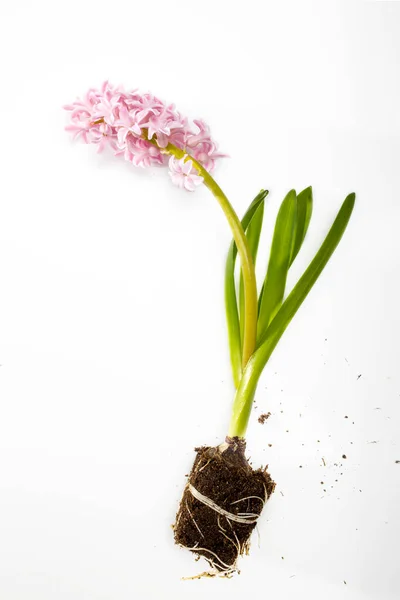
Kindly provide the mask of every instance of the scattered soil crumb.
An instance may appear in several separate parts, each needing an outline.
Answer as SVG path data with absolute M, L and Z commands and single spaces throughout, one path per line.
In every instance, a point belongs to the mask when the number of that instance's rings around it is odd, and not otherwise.
M 272 444 L 269 443 L 268 446 L 271 447 L 272 447 Z
M 264 424 L 266 421 L 271 415 L 271 414 L 269 411 L 268 413 L 264 413 L 262 414 L 258 417 L 258 421 L 260 424 Z
M 346 419 L 348 419 L 348 416 L 343 417 Z
M 342 456 L 343 459 L 346 459 L 347 457 L 344 453 Z
M 373 441 L 368 442 L 368 444 L 376 444 L 380 442 L 375 440 Z
M 357 376 L 357 380 L 359 380 L 361 378 L 362 374 L 360 374 Z
M 344 584 L 347 585 L 347 583 L 344 579 Z
M 395 460 L 395 464 L 400 464 L 400 460 Z
M 326 463 L 324 458 L 322 456 L 322 461 L 324 466 L 326 466 Z

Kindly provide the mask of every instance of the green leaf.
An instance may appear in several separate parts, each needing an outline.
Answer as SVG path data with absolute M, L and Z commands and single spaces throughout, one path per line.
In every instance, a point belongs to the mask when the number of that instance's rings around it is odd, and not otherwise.
M 260 340 L 258 349 L 254 356 L 258 356 L 257 360 L 261 360 L 263 364 L 263 368 L 276 345 L 285 330 L 317 280 L 339 243 L 347 226 L 353 210 L 355 202 L 355 194 L 353 193 L 347 196 L 331 228 L 316 255 L 287 298 L 276 315 L 269 327 Z
M 296 231 L 295 235 L 293 237 L 293 247 L 291 255 L 290 266 L 291 266 L 299 251 L 306 235 L 312 214 L 313 202 L 312 187 L 310 186 L 297 195 L 297 208 Z M 264 291 L 264 282 L 259 293 L 258 306 L 258 311 L 260 308 Z
M 267 273 L 265 278 L 259 306 L 258 325 L 258 338 L 260 338 L 264 333 L 280 307 L 283 299 L 293 246 L 293 240 L 296 230 L 297 204 L 297 198 L 295 190 L 291 190 L 284 199 L 282 203 L 277 216 L 271 248 Z
M 299 251 L 306 235 L 312 214 L 313 202 L 312 187 L 310 186 L 297 195 L 297 208 L 296 231 L 295 235 L 293 237 L 293 247 L 291 255 L 290 266 L 291 266 Z M 264 281 L 259 294 L 258 305 L 258 311 L 260 308 L 264 291 Z
M 246 230 L 246 235 L 248 242 L 251 255 L 253 259 L 254 265 L 256 264 L 258 248 L 263 221 L 265 203 L 262 201 L 256 209 L 252 217 Z M 240 329 L 242 341 L 243 339 L 245 320 L 245 312 L 244 287 L 242 273 L 240 273 L 239 296 Z
M 236 294 L 235 275 L 235 264 L 237 253 L 236 243 L 232 240 L 228 253 L 225 270 L 225 304 L 231 365 L 235 387 L 239 384 L 242 372 L 241 342 L 240 325 Z M 258 208 L 263 204 L 265 199 L 268 194 L 267 190 L 261 190 L 247 210 L 241 222 L 244 230 L 246 231 Z
M 297 195 L 297 215 L 296 230 L 294 238 L 294 242 L 290 261 L 290 265 L 292 264 L 298 253 L 302 245 L 304 239 L 306 235 L 312 214 L 313 202 L 312 187 L 310 186 Z

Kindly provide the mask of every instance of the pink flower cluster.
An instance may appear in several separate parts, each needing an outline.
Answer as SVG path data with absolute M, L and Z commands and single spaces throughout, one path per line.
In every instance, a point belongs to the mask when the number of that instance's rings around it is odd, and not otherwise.
M 194 128 L 175 108 L 173 104 L 168 105 L 149 93 L 141 94 L 134 90 L 127 93 L 121 86 L 115 87 L 106 82 L 98 89 L 89 89 L 84 98 L 63 107 L 71 113 L 71 122 L 65 129 L 74 133 L 74 137 L 81 137 L 85 143 L 97 144 L 99 152 L 108 144 L 117 155 L 123 155 L 125 159 L 136 166 L 147 167 L 157 164 L 161 165 L 168 164 L 172 182 L 192 192 L 203 180 L 188 157 L 193 156 L 210 173 L 213 169 L 217 158 L 224 155 L 217 153 L 217 146 L 210 136 L 208 126 L 201 120 L 193 120 Z M 185 157 L 179 160 L 168 154 L 165 149 L 169 143 L 185 151 Z M 156 144 L 150 143 L 152 139 Z

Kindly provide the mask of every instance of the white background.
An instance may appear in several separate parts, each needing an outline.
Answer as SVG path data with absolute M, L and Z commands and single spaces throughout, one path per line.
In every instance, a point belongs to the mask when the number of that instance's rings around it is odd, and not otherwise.
M 394 599 L 399 597 L 400 451 L 399 305 L 400 7 L 398 3 L 304 3 L 151 1 L 2 1 L 0 11 L 1 90 L 0 205 L 0 598 L 6 600 L 86 600 L 242 598 Z M 232 394 L 223 307 L 223 268 L 230 235 L 219 208 L 205 188 L 189 194 L 172 187 L 165 169 L 143 171 L 68 138 L 62 106 L 106 79 L 160 95 L 191 117 L 204 117 L 228 158 L 220 162 L 215 176 L 241 215 L 260 187 L 269 188 L 264 241 L 260 251 L 259 276 L 263 276 L 268 255 L 268 240 L 279 203 L 288 189 L 314 186 L 315 210 L 307 240 L 289 278 L 291 287 L 317 249 L 346 194 L 357 192 L 356 210 L 340 247 L 282 340 L 261 380 L 248 434 L 248 452 L 255 467 L 267 463 L 278 486 L 259 523 L 260 543 L 254 535 L 251 554 L 240 562 L 241 574 L 230 580 L 180 580 L 206 568 L 173 544 L 171 526 L 196 444 L 217 444 L 225 437 Z M 269 410 L 273 416 L 262 426 L 256 417 Z

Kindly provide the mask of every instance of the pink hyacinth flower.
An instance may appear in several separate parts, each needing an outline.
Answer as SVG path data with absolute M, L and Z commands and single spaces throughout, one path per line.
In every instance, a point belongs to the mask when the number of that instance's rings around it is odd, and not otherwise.
M 191 160 L 187 159 L 188 155 L 185 155 L 182 159 L 177 159 L 173 156 L 170 157 L 169 162 L 169 173 L 174 184 L 183 189 L 190 191 L 194 191 L 196 186 L 202 185 L 203 177 L 199 176 Z
M 209 172 L 213 170 L 216 159 L 224 155 L 217 153 L 217 145 L 212 139 L 207 125 L 202 120 L 195 120 L 192 127 L 187 118 L 182 116 L 176 109 L 174 104 L 167 104 L 150 93 L 141 94 L 136 90 L 127 92 L 120 86 L 114 87 L 106 80 L 99 90 L 91 87 L 83 98 L 63 107 L 71 113 L 71 123 L 65 128 L 73 133 L 74 138 L 81 137 L 85 143 L 95 144 L 100 152 L 106 145 L 110 146 L 116 155 L 121 155 L 135 166 L 144 167 L 169 164 L 171 179 L 176 185 L 192 192 L 203 180 L 190 160 L 169 158 L 168 144 L 175 146 L 194 158 Z

